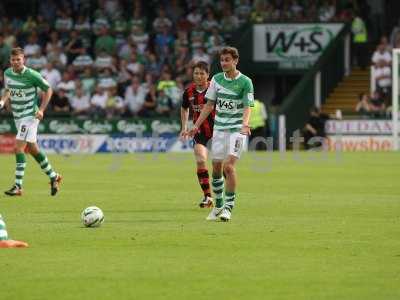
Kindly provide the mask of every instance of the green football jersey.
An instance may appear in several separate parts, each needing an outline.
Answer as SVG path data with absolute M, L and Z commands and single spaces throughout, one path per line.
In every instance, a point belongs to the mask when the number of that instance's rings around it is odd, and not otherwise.
M 49 87 L 49 83 L 36 71 L 25 66 L 24 69 L 19 73 L 14 72 L 12 68 L 8 68 L 4 73 L 5 88 L 10 91 L 10 100 L 12 112 L 15 120 L 32 117 L 34 117 L 38 109 L 38 104 L 39 100 L 38 95 L 38 87 L 43 91 L 47 91 Z
M 222 130 L 239 131 L 242 127 L 243 116 L 244 108 L 254 106 L 254 94 L 253 85 L 251 79 L 240 73 L 233 79 L 226 78 L 224 71 L 213 76 L 205 97 L 210 101 L 216 102 L 216 113 L 214 123 L 214 130 Z
M 7 232 L 5 223 L 0 214 L 0 241 L 3 240 L 8 240 L 8 234 Z

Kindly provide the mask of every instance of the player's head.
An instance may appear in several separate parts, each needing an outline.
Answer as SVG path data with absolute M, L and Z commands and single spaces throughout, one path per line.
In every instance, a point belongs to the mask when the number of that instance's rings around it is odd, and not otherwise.
M 25 57 L 24 56 L 24 52 L 22 48 L 18 47 L 17 48 L 13 48 L 11 51 L 10 60 L 11 68 L 12 66 L 13 70 L 18 72 L 22 70 L 24 66 Z
M 208 63 L 203 61 L 198 61 L 193 67 L 193 79 L 194 83 L 198 86 L 204 86 L 208 83 L 207 82 L 209 75 L 209 67 Z
M 221 67 L 224 72 L 228 72 L 235 71 L 238 63 L 239 58 L 239 54 L 237 49 L 233 47 L 223 47 L 220 52 L 220 61 Z

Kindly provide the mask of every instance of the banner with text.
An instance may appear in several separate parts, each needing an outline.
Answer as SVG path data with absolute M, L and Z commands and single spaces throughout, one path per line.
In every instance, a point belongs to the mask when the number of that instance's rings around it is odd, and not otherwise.
M 69 118 L 63 119 L 46 119 L 40 122 L 38 132 L 48 134 L 129 134 L 137 136 L 162 135 L 168 133 L 178 134 L 180 130 L 180 124 L 178 120 L 174 119 L 128 119 L 106 120 L 89 120 Z M 0 121 L 0 134 L 9 133 L 15 133 L 16 131 L 13 119 L 4 119 Z
M 391 120 L 330 120 L 326 122 L 325 129 L 327 134 L 346 135 L 392 135 L 392 126 L 393 124 Z
M 192 151 L 193 145 L 192 141 L 184 142 L 180 141 L 176 134 L 165 134 L 158 136 L 147 136 L 139 137 L 132 135 L 126 135 L 122 134 L 118 135 L 94 134 L 68 134 L 64 135 L 56 134 L 43 134 L 38 136 L 38 146 L 48 154 L 82 154 L 105 153 L 123 153 L 146 152 L 185 152 Z M 15 136 L 7 134 L 0 134 L 0 153 L 14 153 L 15 149 Z
M 322 24 L 318 23 L 298 24 L 295 23 L 291 24 L 258 24 L 253 26 L 253 60 L 257 62 L 278 62 L 280 68 L 292 68 L 303 69 L 307 68 L 315 62 L 330 43 L 340 31 L 344 25 L 339 23 L 331 24 Z
M 333 151 L 355 152 L 362 151 L 391 151 L 393 148 L 393 140 L 390 136 L 366 135 L 362 136 L 352 135 L 353 136 L 347 135 L 349 136 L 328 136 L 327 141 L 328 150 Z

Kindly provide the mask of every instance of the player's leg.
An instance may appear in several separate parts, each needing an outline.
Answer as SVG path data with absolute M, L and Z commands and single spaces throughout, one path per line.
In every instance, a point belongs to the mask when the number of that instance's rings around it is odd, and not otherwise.
M 215 202 L 215 206 L 209 214 L 206 219 L 208 220 L 212 220 L 213 221 L 218 219 L 220 214 L 223 210 L 224 204 L 224 178 L 222 174 L 223 165 L 222 160 L 213 160 L 212 163 L 213 168 L 212 177 L 212 188 L 214 196 Z
M 223 205 L 224 177 L 223 176 L 223 161 L 226 156 L 226 132 L 214 131 L 211 150 L 212 156 L 212 165 L 213 169 L 212 174 L 212 187 L 216 203 L 216 208 L 221 208 Z
M 54 171 L 51 165 L 48 160 L 47 156 L 40 150 L 37 144 L 37 134 L 39 123 L 39 119 L 33 119 L 30 123 L 28 132 L 26 138 L 29 153 L 31 154 L 38 163 L 45 174 L 50 178 L 51 194 L 53 196 L 58 192 L 60 183 L 62 179 L 62 177 Z
M 214 131 L 212 141 L 211 153 L 212 155 L 212 165 L 213 169 L 212 174 L 212 188 L 215 200 L 215 206 L 208 216 L 206 220 L 216 220 L 219 216 L 222 211 L 224 203 L 224 188 L 223 165 L 223 161 L 225 157 L 226 153 L 225 140 L 225 132 Z
M 4 192 L 6 195 L 11 196 L 18 196 L 22 195 L 22 190 L 24 174 L 26 166 L 26 157 L 24 151 L 26 146 L 26 142 L 24 140 L 18 139 L 18 137 L 22 137 L 21 133 L 20 135 L 21 125 L 18 131 L 16 142 L 15 153 L 16 161 L 15 178 L 15 182 L 13 186 L 8 190 Z M 24 132 L 27 129 L 24 127 L 21 128 Z
M 224 162 L 223 167 L 223 171 L 226 177 L 225 182 L 225 200 L 224 209 L 220 216 L 221 220 L 226 221 L 230 221 L 232 211 L 235 203 L 236 193 L 237 177 L 235 165 L 238 158 L 230 154 Z
M 51 191 L 51 195 L 54 195 L 53 196 L 58 192 L 59 188 L 62 178 L 62 176 L 56 173 L 53 169 L 47 157 L 44 152 L 39 149 L 39 147 L 36 142 L 29 142 L 28 144 L 28 148 L 29 152 L 40 166 L 42 170 L 50 179 Z M 33 138 L 32 141 L 34 140 Z
M 237 177 L 235 165 L 241 154 L 247 141 L 247 136 L 241 134 L 237 132 L 229 134 L 229 140 L 228 153 L 227 157 L 224 162 L 223 167 L 223 171 L 226 176 L 225 201 L 224 209 L 220 216 L 221 220 L 226 221 L 230 221 L 232 211 L 235 204 L 236 192 L 237 181 Z
M 202 200 L 199 205 L 201 208 L 208 207 L 212 207 L 213 205 L 211 194 L 209 179 L 209 175 L 208 170 L 206 165 L 207 159 L 207 154 L 208 150 L 207 150 L 206 146 L 201 143 L 195 143 L 194 148 L 194 153 L 196 162 L 197 170 L 197 175 L 200 186 L 203 192 L 204 196 Z

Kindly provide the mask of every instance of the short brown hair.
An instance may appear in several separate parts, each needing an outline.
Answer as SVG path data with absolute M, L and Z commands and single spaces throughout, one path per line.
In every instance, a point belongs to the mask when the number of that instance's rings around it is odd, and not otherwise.
M 22 48 L 18 47 L 14 48 L 12 48 L 11 52 L 11 56 L 24 55 L 24 50 Z
M 193 71 L 196 68 L 198 68 L 205 71 L 207 73 L 209 73 L 209 64 L 207 62 L 203 61 L 199 61 L 193 65 Z
M 228 46 L 227 47 L 223 47 L 220 51 L 219 55 L 222 56 L 220 55 L 230 54 L 233 58 L 234 59 L 238 59 L 239 57 L 239 53 L 237 49 L 238 48 Z

